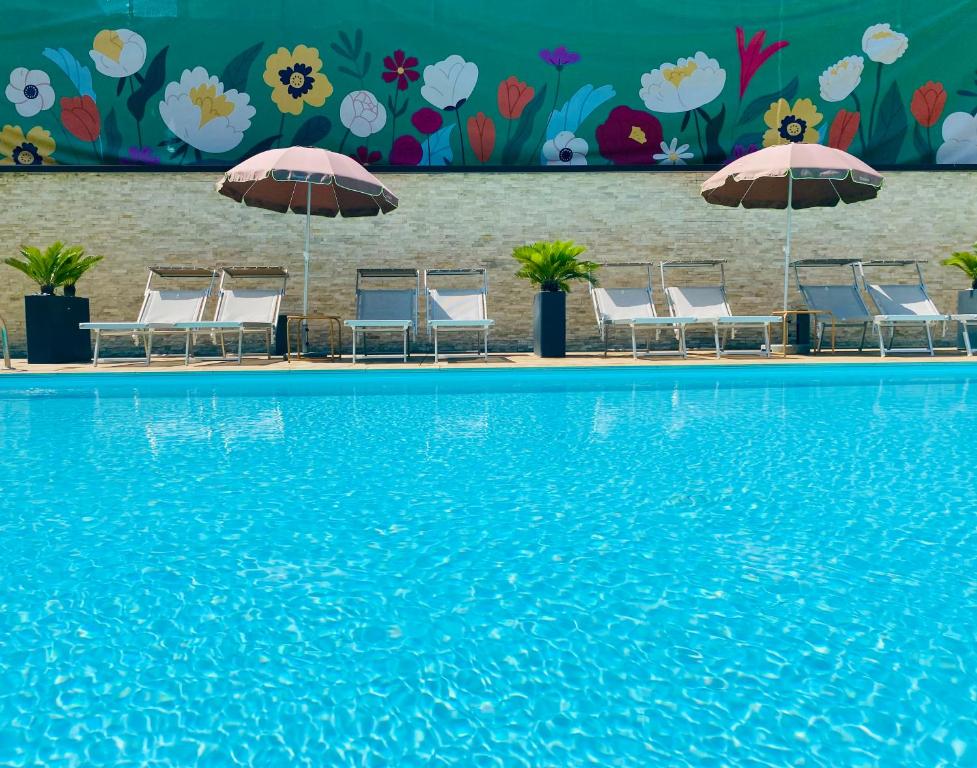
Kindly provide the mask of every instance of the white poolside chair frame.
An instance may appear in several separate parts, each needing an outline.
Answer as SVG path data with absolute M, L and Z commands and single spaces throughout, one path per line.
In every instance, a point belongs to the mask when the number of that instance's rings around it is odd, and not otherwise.
M 646 271 L 646 283 L 640 287 L 612 287 L 588 285 L 605 357 L 609 348 L 609 335 L 614 326 L 627 327 L 630 331 L 632 357 L 638 360 L 637 337 L 639 330 L 654 331 L 655 341 L 659 340 L 663 330 L 674 333 L 678 344 L 677 350 L 654 350 L 650 349 L 651 337 L 649 333 L 646 350 L 640 357 L 676 356 L 687 358 L 686 325 L 697 322 L 695 317 L 658 316 L 654 302 L 653 289 L 653 262 L 605 262 L 600 265 L 602 280 L 608 269 L 613 270 L 620 268 L 638 268 Z
M 220 359 L 227 359 L 226 333 L 236 335 L 236 360 L 239 365 L 243 362 L 243 342 L 245 334 L 261 334 L 265 336 L 267 358 L 272 359 L 272 339 L 277 329 L 278 318 L 288 279 L 288 270 L 281 266 L 235 266 L 222 267 L 218 293 L 218 300 L 213 320 L 177 324 L 187 336 L 185 364 L 190 364 L 198 338 L 202 335 L 207 335 L 220 346 Z M 230 287 L 229 281 L 256 280 L 275 283 L 281 279 L 281 286 L 272 288 L 245 288 Z
M 931 356 L 935 355 L 933 340 L 933 326 L 941 325 L 945 334 L 947 323 L 954 319 L 963 325 L 965 344 L 968 356 L 972 355 L 968 331 L 970 324 L 977 323 L 977 315 L 949 315 L 940 313 L 928 294 L 919 261 L 912 259 L 899 260 L 879 260 L 859 262 L 858 269 L 865 292 L 869 295 L 879 312 L 872 320 L 878 336 L 880 354 L 883 358 L 892 353 L 927 353 Z M 913 283 L 882 284 L 869 282 L 865 274 L 865 268 L 897 268 L 911 266 L 916 270 L 917 281 Z M 926 337 L 926 347 L 897 347 L 893 345 L 897 328 L 908 328 L 922 326 Z M 887 330 L 889 337 L 888 344 L 885 338 Z M 889 294 L 903 294 L 901 298 Z
M 135 322 L 89 322 L 79 324 L 80 329 L 94 331 L 93 365 L 98 366 L 100 358 L 102 336 L 131 336 L 134 343 L 143 345 L 144 356 L 135 358 L 112 358 L 119 361 L 143 360 L 147 366 L 152 362 L 154 336 L 174 334 L 186 335 L 179 325 L 180 321 L 198 321 L 202 318 L 207 300 L 212 293 L 217 273 L 217 269 L 178 265 L 155 265 L 149 267 L 142 305 Z M 154 286 L 154 277 L 163 280 L 178 279 L 207 280 L 206 288 L 186 290 L 165 289 Z M 184 356 L 188 353 L 185 346 Z
M 403 361 L 407 362 L 410 355 L 410 344 L 412 336 L 416 336 L 418 321 L 418 297 L 420 290 L 420 271 L 415 268 L 358 268 L 356 272 L 356 318 L 344 322 L 352 330 L 352 362 L 357 363 L 358 336 L 362 336 L 364 350 L 359 356 L 367 359 L 366 338 L 368 333 L 381 334 L 401 334 L 403 339 Z M 374 280 L 400 280 L 413 279 L 414 287 L 407 289 L 377 289 L 364 287 L 362 283 Z M 383 314 L 383 303 L 390 305 L 401 304 L 398 308 L 391 310 L 390 314 L 394 315 L 399 313 L 401 317 L 367 317 L 367 315 Z M 406 304 L 407 312 L 402 311 Z
M 796 284 L 808 309 L 831 313 L 827 319 L 821 314 L 815 316 L 815 351 L 821 353 L 826 328 L 861 327 L 862 333 L 858 348 L 860 354 L 864 348 L 869 325 L 873 324 L 873 317 L 866 306 L 861 294 L 858 277 L 858 260 L 841 258 L 812 258 L 793 261 L 790 265 L 794 273 Z M 851 269 L 852 283 L 813 283 L 802 280 L 801 270 L 818 269 L 822 268 Z
M 426 269 L 424 273 L 425 321 L 429 339 L 433 340 L 434 363 L 438 363 L 441 357 L 481 357 L 488 361 L 488 335 L 495 321 L 488 318 L 487 307 L 488 279 L 487 271 L 484 267 L 462 268 Z M 447 355 L 439 353 L 439 333 L 463 332 L 481 334 L 481 341 L 473 352 L 458 352 Z M 436 283 L 441 277 L 476 276 L 480 278 L 480 286 L 473 289 L 439 289 L 431 285 L 431 277 Z M 466 317 L 450 317 L 456 310 L 459 315 L 469 315 Z M 457 300 L 454 302 L 442 302 L 441 298 Z M 446 317 L 434 317 L 441 313 Z M 454 307 L 444 306 L 453 303 Z
M 771 353 L 770 328 L 772 324 L 782 322 L 781 317 L 774 315 L 734 315 L 731 310 L 726 292 L 725 271 L 725 259 L 663 260 L 659 265 L 662 288 L 667 301 L 670 315 L 674 317 L 695 317 L 695 322 L 688 325 L 707 325 L 713 329 L 716 358 L 733 355 L 759 355 L 769 358 Z M 719 283 L 705 286 L 669 286 L 666 273 L 673 270 L 711 268 L 719 268 Z M 739 349 L 733 350 L 726 348 L 727 336 L 734 339 L 737 329 L 760 329 L 764 342 L 760 349 Z M 709 305 L 694 306 L 689 300 L 691 291 L 708 294 L 711 298 Z

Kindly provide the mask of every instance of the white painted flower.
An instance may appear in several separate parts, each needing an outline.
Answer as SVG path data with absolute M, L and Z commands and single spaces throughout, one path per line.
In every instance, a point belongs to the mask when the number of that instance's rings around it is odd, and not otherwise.
M 904 54 L 908 46 L 908 37 L 902 33 L 892 30 L 889 23 L 873 25 L 867 28 L 863 35 L 862 42 L 863 50 L 872 61 L 890 65 Z
M 167 85 L 163 101 L 158 102 L 160 114 L 168 128 L 179 138 L 200 151 L 215 153 L 225 152 L 239 145 L 256 111 L 249 103 L 250 95 L 233 90 L 224 91 L 224 86 L 216 76 L 210 76 L 203 67 L 198 66 L 192 70 L 184 70 L 179 82 L 172 82 Z
M 655 112 L 674 113 L 684 112 L 696 109 L 710 102 L 719 96 L 725 84 L 726 73 L 719 65 L 717 60 L 709 58 L 706 54 L 700 51 L 691 58 L 680 58 L 676 64 L 664 63 L 657 69 L 642 75 L 639 95 L 648 109 Z
M 387 117 L 386 110 L 373 93 L 365 90 L 358 90 L 350 93 L 344 98 L 340 106 L 340 118 L 342 123 L 353 135 L 363 138 L 379 132 L 385 125 Z
M 50 77 L 43 70 L 29 70 L 23 67 L 19 67 L 11 70 L 10 79 L 5 92 L 6 97 L 15 107 L 19 115 L 26 117 L 31 117 L 53 106 L 55 99 L 55 93 L 50 84 Z
M 864 67 L 864 60 L 861 56 L 853 55 L 842 59 L 832 66 L 825 70 L 819 78 L 821 98 L 829 102 L 840 102 L 849 96 L 859 84 Z
M 478 76 L 478 66 L 472 62 L 467 62 L 460 56 L 455 54 L 433 65 L 426 66 L 423 73 L 424 84 L 421 88 L 421 94 L 423 98 L 437 108 L 448 111 L 455 110 L 464 104 L 474 90 Z
M 660 142 L 661 153 L 657 153 L 653 155 L 653 159 L 664 165 L 686 165 L 686 160 L 693 158 L 693 153 L 689 151 L 689 144 L 678 145 L 678 138 L 673 138 L 670 143 Z
M 942 132 L 944 142 L 936 152 L 936 163 L 941 164 L 977 164 L 977 117 L 966 112 L 956 112 L 947 116 L 943 123 Z
M 142 36 L 135 32 L 125 29 L 110 30 L 104 28 L 95 37 L 90 55 L 97 69 L 101 74 L 115 78 L 121 78 L 131 76 L 140 70 L 145 62 L 147 54 L 146 42 Z
M 586 156 L 589 148 L 587 143 L 584 139 L 576 137 L 569 131 L 562 131 L 552 139 L 543 144 L 542 153 L 547 165 L 555 166 L 566 165 L 587 165 Z

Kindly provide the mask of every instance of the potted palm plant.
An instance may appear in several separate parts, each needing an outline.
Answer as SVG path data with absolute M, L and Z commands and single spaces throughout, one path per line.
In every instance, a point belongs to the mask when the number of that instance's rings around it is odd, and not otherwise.
M 971 281 L 971 289 L 958 291 L 957 310 L 958 314 L 977 314 L 977 242 L 971 251 L 961 251 L 952 253 L 950 257 L 944 259 L 941 263 L 946 266 L 958 267 Z M 962 327 L 958 326 L 958 347 L 964 347 L 962 335 L 964 331 Z M 977 345 L 977 336 L 972 329 L 971 334 L 971 343 Z
M 540 289 L 534 297 L 534 353 L 541 357 L 564 357 L 566 353 L 566 295 L 570 290 L 570 283 L 574 281 L 585 281 L 598 286 L 595 274 L 599 264 L 577 259 L 587 249 L 570 241 L 536 242 L 513 249 L 513 256 L 521 265 L 515 276 L 528 280 Z
M 4 263 L 22 272 L 39 286 L 40 294 L 25 296 L 25 314 L 29 363 L 43 363 L 85 362 L 91 359 L 90 332 L 79 330 L 79 324 L 89 321 L 89 299 L 75 296 L 75 285 L 80 277 L 101 260 L 102 256 L 87 256 L 81 246 L 66 246 L 59 241 L 43 250 L 30 246 L 21 246 L 20 259 L 13 257 L 5 259 Z M 56 296 L 54 290 L 62 286 L 63 296 Z

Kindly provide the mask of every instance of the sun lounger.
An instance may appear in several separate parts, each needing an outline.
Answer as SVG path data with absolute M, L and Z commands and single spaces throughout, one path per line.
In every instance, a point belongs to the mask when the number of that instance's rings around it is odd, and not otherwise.
M 243 359 L 243 338 L 246 333 L 259 333 L 265 335 L 267 358 L 271 357 L 272 337 L 276 330 L 281 302 L 285 292 L 288 276 L 287 269 L 279 266 L 229 266 L 222 269 L 217 306 L 213 320 L 178 323 L 177 327 L 183 330 L 187 337 L 185 362 L 189 364 L 197 340 L 200 335 L 209 335 L 220 344 L 222 359 L 226 357 L 225 334 L 230 333 L 237 335 L 237 363 L 241 363 Z M 270 288 L 242 288 L 229 285 L 229 281 L 236 281 L 242 279 L 251 280 L 282 281 L 280 287 Z
M 724 260 L 705 260 L 660 262 L 663 289 L 668 303 L 670 314 L 675 318 L 696 317 L 695 324 L 703 324 L 711 326 L 713 330 L 717 358 L 727 355 L 742 354 L 760 354 L 770 358 L 770 324 L 781 322 L 781 318 L 775 315 L 732 315 L 725 288 Z M 666 273 L 676 269 L 693 268 L 709 268 L 718 266 L 720 271 L 720 284 L 701 286 L 682 286 L 670 285 Z M 735 338 L 736 330 L 745 329 L 759 329 L 762 333 L 764 342 L 760 350 L 730 350 L 725 347 L 726 335 Z
M 684 358 L 687 354 L 685 331 L 688 324 L 696 322 L 696 318 L 691 316 L 669 317 L 658 317 L 653 299 L 652 263 L 644 262 L 617 262 L 601 264 L 601 277 L 605 285 L 597 286 L 590 285 L 590 292 L 605 356 L 608 350 L 608 336 L 614 326 L 629 327 L 631 336 L 631 349 L 634 359 L 638 359 L 637 346 L 637 334 L 640 329 L 654 330 L 656 341 L 663 330 L 674 332 L 678 342 L 678 354 Z M 608 270 L 629 267 L 642 268 L 647 272 L 647 283 L 641 287 L 606 287 Z M 676 354 L 669 350 L 661 351 L 648 349 L 643 356 Z
M 927 293 L 919 262 L 912 260 L 879 260 L 859 263 L 859 268 L 864 287 L 879 311 L 872 320 L 879 336 L 880 355 L 884 357 L 889 353 L 896 352 L 923 353 L 935 354 L 932 335 L 933 325 L 944 325 L 952 319 L 969 318 L 970 316 L 951 316 L 939 312 Z M 917 283 L 884 284 L 868 282 L 865 276 L 865 267 L 878 268 L 906 267 L 913 266 L 917 274 Z M 910 328 L 915 326 L 924 330 L 926 337 L 926 347 L 893 347 L 896 328 Z M 885 343 L 884 330 L 889 330 L 889 344 Z M 969 320 L 961 319 L 966 333 Z
M 434 361 L 439 363 L 439 332 L 473 332 L 482 334 L 482 349 L 474 352 L 474 356 L 481 356 L 487 360 L 489 330 L 494 324 L 494 320 L 487 318 L 487 271 L 483 268 L 466 268 L 462 269 L 440 269 L 424 270 L 424 281 L 426 300 L 426 321 L 429 337 L 433 337 Z M 481 278 L 479 286 L 471 288 L 434 288 L 431 279 L 458 276 L 477 276 Z
M 93 359 L 95 367 L 99 364 L 102 336 L 112 335 L 131 336 L 135 343 L 142 343 L 146 366 L 151 362 L 154 336 L 166 334 L 185 334 L 177 323 L 197 321 L 202 317 L 207 299 L 212 291 L 217 270 L 197 267 L 173 266 L 151 266 L 149 270 L 143 302 L 135 322 L 91 322 L 78 324 L 81 329 L 95 331 Z M 176 279 L 207 280 L 206 287 L 195 289 L 175 289 L 154 287 L 154 277 L 165 280 Z
M 403 336 L 403 361 L 408 361 L 411 337 L 416 331 L 418 315 L 417 302 L 420 284 L 419 271 L 415 269 L 383 268 L 371 269 L 359 268 L 356 277 L 356 318 L 344 322 L 353 331 L 352 362 L 357 362 L 357 339 L 361 334 L 365 345 L 366 333 L 399 334 Z M 394 282 L 402 282 L 406 279 L 413 282 L 413 286 L 406 288 L 365 288 L 362 284 L 377 280 L 387 284 Z M 360 356 L 367 357 L 365 352 Z
M 849 259 L 827 259 L 801 259 L 791 263 L 799 291 L 800 291 L 809 310 L 831 313 L 827 316 L 820 314 L 815 316 L 816 330 L 815 350 L 820 352 L 823 344 L 824 333 L 827 327 L 837 328 L 843 326 L 861 327 L 862 333 L 858 349 L 860 353 L 864 347 L 868 326 L 873 322 L 873 318 L 865 304 L 858 286 L 857 260 Z M 801 270 L 839 267 L 850 268 L 853 282 L 841 284 L 814 284 L 801 279 Z

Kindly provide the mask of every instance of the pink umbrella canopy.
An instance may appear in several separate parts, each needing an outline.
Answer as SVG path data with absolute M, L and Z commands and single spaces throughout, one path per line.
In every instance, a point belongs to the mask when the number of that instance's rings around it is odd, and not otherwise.
M 884 181 L 882 175 L 857 158 L 845 152 L 822 145 L 805 143 L 793 143 L 766 148 L 744 156 L 726 166 L 703 183 L 701 189 L 702 196 L 710 203 L 733 207 L 782 209 L 787 207 L 789 195 L 794 209 L 836 206 L 839 202 L 852 203 L 875 198 Z
M 398 206 L 399 200 L 386 186 L 350 157 L 316 147 L 289 147 L 265 151 L 253 156 L 227 171 L 217 186 L 218 192 L 238 202 L 275 211 L 334 217 L 372 216 L 393 211 Z
M 226 172 L 215 188 L 219 193 L 244 204 L 284 213 L 289 211 L 305 215 L 305 231 L 303 297 L 303 314 L 308 314 L 308 295 L 311 235 L 311 216 L 346 217 L 374 216 L 391 212 L 399 206 L 399 200 L 388 188 L 356 161 L 349 157 L 316 147 L 288 147 L 270 150 L 254 155 Z
M 701 195 L 709 203 L 731 207 L 787 209 L 786 238 L 784 268 L 783 310 L 788 310 L 789 276 L 792 210 L 816 207 L 835 207 L 839 202 L 852 203 L 876 198 L 883 183 L 882 175 L 854 156 L 831 147 L 807 143 L 791 143 L 766 148 L 744 156 L 728 165 L 705 181 L 701 187 Z

